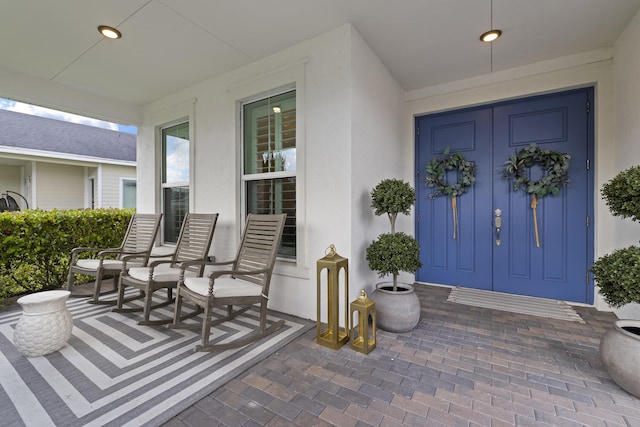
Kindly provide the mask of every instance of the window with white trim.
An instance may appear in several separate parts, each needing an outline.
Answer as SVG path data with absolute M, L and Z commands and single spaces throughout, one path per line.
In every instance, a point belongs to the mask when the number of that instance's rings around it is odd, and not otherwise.
M 287 217 L 280 249 L 278 256 L 295 259 L 296 253 L 296 90 L 286 92 L 265 98 L 244 103 L 242 107 L 243 139 L 243 171 L 242 176 L 245 213 L 269 214 L 286 213 Z
M 136 208 L 136 189 L 137 183 L 136 179 L 126 178 L 121 178 L 121 208 Z
M 163 243 L 176 244 L 178 238 L 182 222 L 189 208 L 189 122 L 188 121 L 161 128 L 162 172 L 161 186 L 163 221 Z

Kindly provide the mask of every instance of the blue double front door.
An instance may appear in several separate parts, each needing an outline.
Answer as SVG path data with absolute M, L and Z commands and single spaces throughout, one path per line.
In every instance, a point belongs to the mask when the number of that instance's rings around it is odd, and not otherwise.
M 593 303 L 593 286 L 588 273 L 593 255 L 593 233 L 590 225 L 593 208 L 593 180 L 590 165 L 593 149 L 592 89 L 583 89 L 475 108 L 416 117 L 416 236 L 420 244 L 422 267 L 415 276 L 418 282 L 444 284 L 587 303 Z M 558 195 L 539 198 L 537 207 L 532 208 L 532 196 L 521 190 L 514 191 L 510 181 L 503 178 L 504 163 L 514 154 L 533 143 L 538 147 L 570 154 L 569 185 Z M 458 152 L 477 166 L 476 183 L 463 195 L 456 198 L 455 217 L 450 197 L 429 198 L 434 189 L 425 185 L 425 165 L 434 158 L 443 158 L 447 150 L 452 154 Z M 538 165 L 528 169 L 530 181 L 536 181 L 544 175 Z M 457 182 L 457 172 L 447 172 L 446 179 L 448 184 Z

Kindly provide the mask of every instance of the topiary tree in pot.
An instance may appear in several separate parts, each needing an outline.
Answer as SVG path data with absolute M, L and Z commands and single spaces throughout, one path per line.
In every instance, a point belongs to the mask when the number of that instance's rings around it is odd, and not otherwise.
M 401 271 L 415 273 L 422 264 L 419 259 L 419 246 L 415 238 L 403 232 L 396 232 L 395 227 L 398 214 L 408 215 L 415 201 L 415 191 L 409 183 L 396 179 L 384 179 L 371 192 L 372 207 L 376 216 L 387 214 L 391 227 L 391 232 L 382 234 L 370 244 L 366 251 L 366 258 L 371 269 L 377 272 L 381 278 L 391 274 L 393 278 L 392 286 L 386 283 L 378 283 L 371 299 L 376 300 L 377 325 L 382 329 L 393 332 L 403 332 L 413 329 L 419 321 L 420 315 L 420 303 L 412 285 L 406 284 L 398 284 L 398 276 Z
M 600 354 L 604 365 L 613 380 L 624 389 L 635 396 L 640 397 L 640 372 L 637 368 L 640 364 L 640 320 L 619 320 L 602 337 L 600 347 Z M 593 263 L 592 271 L 600 293 L 611 307 L 620 307 L 631 302 L 640 303 L 640 247 L 633 245 L 602 256 Z M 636 166 L 621 172 L 602 187 L 602 196 L 613 215 L 640 221 L 640 166 Z

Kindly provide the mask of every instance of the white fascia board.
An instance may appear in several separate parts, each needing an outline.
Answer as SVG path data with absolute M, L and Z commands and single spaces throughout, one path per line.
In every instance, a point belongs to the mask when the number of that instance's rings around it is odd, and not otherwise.
M 25 160 L 35 160 L 46 161 L 63 164 L 70 164 L 88 166 L 95 166 L 98 164 L 106 164 L 136 167 L 136 162 L 87 156 L 77 155 L 66 153 L 53 152 L 41 150 L 37 150 L 5 146 L 0 146 L 0 156 L 10 157 L 11 158 Z

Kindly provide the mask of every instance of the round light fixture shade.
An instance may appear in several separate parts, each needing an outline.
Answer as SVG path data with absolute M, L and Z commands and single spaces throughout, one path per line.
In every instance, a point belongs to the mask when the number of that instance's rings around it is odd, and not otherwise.
M 112 27 L 104 25 L 100 25 L 102 26 L 98 26 L 98 31 L 105 37 L 112 39 L 118 39 L 122 37 L 122 34 L 116 29 Z
M 495 40 L 501 36 L 502 32 L 501 30 L 491 30 L 484 33 L 480 36 L 480 40 L 484 42 L 491 42 Z

